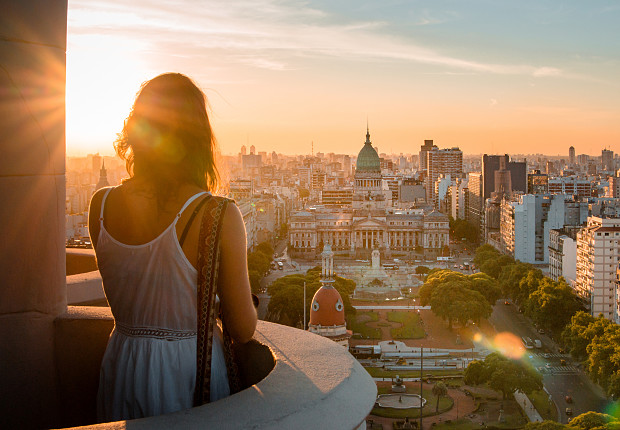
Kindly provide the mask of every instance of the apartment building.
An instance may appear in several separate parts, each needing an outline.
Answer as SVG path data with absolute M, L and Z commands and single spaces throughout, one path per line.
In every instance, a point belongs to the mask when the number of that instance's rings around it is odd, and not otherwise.
M 617 268 L 620 261 L 620 218 L 605 218 L 592 216 L 588 217 L 587 224 L 577 235 L 577 264 L 575 289 L 578 294 L 589 302 L 590 311 L 593 316 L 601 315 L 611 320 L 617 320 L 618 300 L 618 294 L 616 290 Z

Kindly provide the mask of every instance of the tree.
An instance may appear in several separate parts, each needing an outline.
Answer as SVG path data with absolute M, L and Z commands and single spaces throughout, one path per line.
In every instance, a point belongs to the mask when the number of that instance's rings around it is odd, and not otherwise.
M 255 270 L 249 270 L 248 272 L 251 289 L 252 293 L 256 294 L 260 293 L 261 288 L 260 286 L 260 282 L 262 278 L 261 274 Z
M 250 252 L 247 257 L 248 263 L 248 271 L 256 271 L 262 276 L 268 272 L 271 264 L 271 259 L 261 252 Z
M 430 299 L 431 310 L 437 315 L 448 321 L 449 328 L 452 328 L 453 321 L 457 321 L 464 325 L 470 320 L 475 322 L 479 322 L 481 318 L 486 318 L 490 316 L 492 311 L 492 307 L 485 299 L 483 295 L 476 291 L 470 290 L 467 286 L 465 282 L 458 280 L 454 280 L 440 284 L 434 290 Z
M 274 250 L 272 244 L 267 241 L 263 242 L 262 242 L 256 247 L 256 251 L 261 253 L 268 257 L 271 260 L 273 257 Z
M 447 388 L 444 382 L 443 381 L 439 381 L 433 386 L 432 390 L 433 396 L 434 394 L 437 398 L 436 405 L 436 412 L 438 412 L 439 404 L 440 399 L 445 396 L 447 395 Z
M 568 349 L 571 355 L 575 358 L 581 361 L 586 359 L 587 349 L 588 344 L 591 342 L 595 335 L 599 335 L 603 333 L 606 325 L 612 323 L 600 315 L 600 324 L 598 324 L 599 331 L 593 325 L 597 320 L 588 313 L 580 311 L 571 317 L 570 323 L 566 326 L 562 333 L 561 339 L 563 343 Z
M 556 335 L 559 335 L 564 327 L 570 322 L 572 316 L 581 309 L 581 304 L 572 290 L 564 281 L 556 282 L 549 278 L 545 277 L 541 281 L 538 288 L 533 292 L 529 296 L 526 307 L 526 315 L 530 317 L 538 326 L 550 331 Z
M 486 368 L 483 362 L 475 360 L 470 363 L 465 370 L 464 375 L 464 382 L 468 385 L 478 385 L 482 383 L 487 380 Z
M 520 282 L 527 274 L 531 270 L 535 268 L 532 265 L 518 261 L 515 264 L 504 266 L 501 271 L 498 279 L 503 293 L 517 303 L 517 297 L 519 297 L 520 291 Z
M 306 314 L 310 314 L 312 299 L 315 293 L 320 287 L 320 276 L 321 270 L 319 266 L 311 269 L 304 275 L 298 274 L 285 276 L 274 281 L 267 289 L 268 293 L 271 297 L 268 307 L 269 316 L 272 321 L 291 326 L 298 327 L 302 325 L 303 315 L 303 289 L 304 281 L 306 284 Z M 343 303 L 345 319 L 356 312 L 350 302 L 350 296 L 356 287 L 354 281 L 336 276 L 333 286 L 340 293 Z
M 471 223 L 465 220 L 459 219 L 454 220 L 451 217 L 450 222 L 450 236 L 458 240 L 465 240 L 470 243 L 477 243 L 479 239 L 479 231 L 477 227 Z
M 592 379 L 603 387 L 609 394 L 620 395 L 620 393 L 613 393 L 609 391 L 611 379 L 613 375 L 620 372 L 620 326 L 613 324 L 609 324 L 605 329 L 603 334 L 599 336 L 595 336 L 588 346 L 587 351 L 588 359 L 586 363 L 587 369 Z
M 417 266 L 414 273 L 423 275 L 425 274 L 428 274 L 430 270 L 428 267 L 424 266 Z
M 470 284 L 469 288 L 482 294 L 485 298 L 489 304 L 493 305 L 501 296 L 501 290 L 498 284 L 497 280 L 493 279 L 488 275 L 484 273 L 474 273 L 476 274 L 469 275 L 468 278 Z
M 486 369 L 485 373 L 490 387 L 498 391 L 501 391 L 504 399 L 517 390 L 521 391 L 527 394 L 533 391 L 542 389 L 542 379 L 541 375 L 531 368 L 519 361 L 509 359 L 500 354 L 495 352 L 487 356 L 484 361 L 484 365 Z
M 590 430 L 601 427 L 603 428 L 607 428 L 607 425 L 611 423 L 617 422 L 617 419 L 613 416 L 607 414 L 590 411 L 577 416 L 570 423 L 568 427 L 571 428 L 585 430 Z
M 561 430 L 567 427 L 563 424 L 550 420 L 546 420 L 541 422 L 531 422 L 526 424 L 525 430 Z
M 525 277 L 521 279 L 519 283 L 519 287 L 518 292 L 515 298 L 516 302 L 521 305 L 525 305 L 529 298 L 530 294 L 537 290 L 543 277 L 542 271 L 538 269 L 532 269 L 527 272 Z

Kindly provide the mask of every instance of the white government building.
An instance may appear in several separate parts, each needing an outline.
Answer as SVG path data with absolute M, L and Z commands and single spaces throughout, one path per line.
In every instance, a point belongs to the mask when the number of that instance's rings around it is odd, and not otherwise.
M 444 247 L 449 244 L 449 217 L 437 211 L 420 208 L 400 209 L 392 206 L 392 193 L 385 185 L 382 176 L 379 157 L 370 140 L 370 135 L 367 129 L 366 140 L 357 158 L 354 192 L 351 205 L 344 205 L 337 208 L 324 206 L 301 211 L 293 214 L 289 222 L 289 254 L 293 257 L 303 257 L 314 258 L 322 249 L 323 244 L 330 244 L 334 254 L 368 258 L 373 249 L 378 249 L 384 256 L 388 257 L 394 254 L 406 255 L 417 250 L 431 256 L 440 255 Z

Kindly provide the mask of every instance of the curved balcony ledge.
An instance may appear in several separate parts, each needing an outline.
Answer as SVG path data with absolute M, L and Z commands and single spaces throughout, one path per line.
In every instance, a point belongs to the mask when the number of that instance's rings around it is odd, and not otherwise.
M 327 429 L 356 429 L 365 427 L 365 418 L 373 406 L 376 398 L 376 387 L 371 377 L 349 353 L 346 349 L 327 339 L 304 331 L 259 320 L 254 338 L 270 356 L 272 371 L 265 371 L 265 357 L 254 356 L 261 348 L 253 348 L 246 356 L 244 366 L 257 367 L 257 371 L 268 375 L 250 387 L 232 396 L 214 403 L 170 414 L 142 419 L 93 425 L 85 428 L 100 430 L 117 429 L 184 429 L 190 428 L 255 429 L 322 428 Z M 64 317 L 60 317 L 58 324 L 77 318 L 86 323 L 99 319 L 109 328 L 111 323 L 109 308 L 76 308 Z M 65 342 L 76 341 L 69 331 L 65 330 Z M 63 354 L 72 354 L 57 343 L 57 349 Z M 86 336 L 89 342 L 93 342 L 92 336 Z M 58 375 L 61 382 L 64 376 Z

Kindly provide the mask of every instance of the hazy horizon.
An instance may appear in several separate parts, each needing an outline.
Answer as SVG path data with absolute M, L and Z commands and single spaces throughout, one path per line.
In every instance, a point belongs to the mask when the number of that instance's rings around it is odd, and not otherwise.
M 112 143 L 142 82 L 162 72 L 177 71 L 191 76 L 205 91 L 212 107 L 211 120 L 222 154 L 236 154 L 242 145 L 255 145 L 255 150 L 288 154 L 313 152 L 357 154 L 363 143 L 368 118 L 373 143 L 385 154 L 417 153 L 424 139 L 433 139 L 440 148 L 459 146 L 465 154 L 504 153 L 567 155 L 569 146 L 574 146 L 577 154 L 599 155 L 603 147 L 620 152 L 620 101 L 612 96 L 620 88 L 620 41 L 617 37 L 620 5 L 612 1 L 582 2 L 525 1 L 511 4 L 482 1 L 392 1 L 382 2 L 274 1 L 232 2 L 175 0 L 166 2 L 138 0 L 129 4 L 119 1 L 70 0 L 69 5 L 67 68 L 67 155 L 113 154 Z

